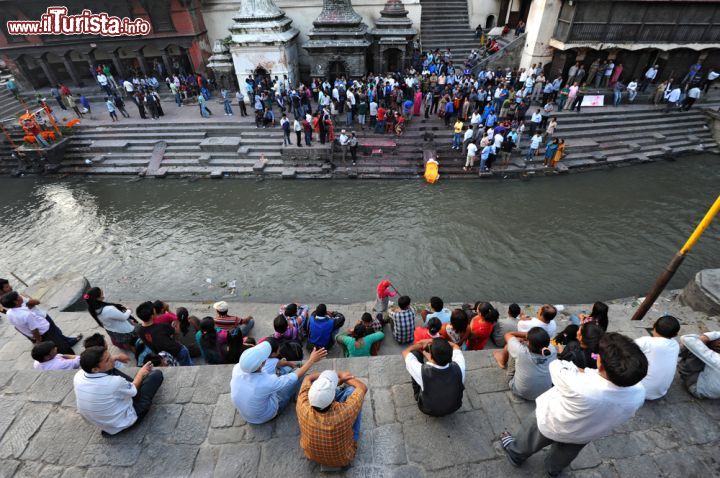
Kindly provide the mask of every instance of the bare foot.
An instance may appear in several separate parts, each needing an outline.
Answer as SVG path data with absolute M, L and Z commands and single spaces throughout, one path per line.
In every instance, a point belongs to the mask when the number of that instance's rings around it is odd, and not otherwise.
M 494 352 L 493 350 L 493 355 L 498 365 L 501 369 L 505 369 L 507 365 L 503 363 L 504 359 L 503 355 L 503 351 L 499 350 L 495 350 Z

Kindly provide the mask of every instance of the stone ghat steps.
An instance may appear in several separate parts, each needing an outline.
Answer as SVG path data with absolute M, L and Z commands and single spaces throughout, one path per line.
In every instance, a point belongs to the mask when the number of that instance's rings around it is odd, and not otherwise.
M 433 50 L 438 49 L 442 51 L 450 48 L 453 53 L 454 62 L 459 64 L 466 58 L 472 49 L 479 47 L 479 43 L 469 25 L 468 5 L 466 0 L 422 0 L 421 31 L 422 46 L 423 50 Z
M 0 85 L 0 120 L 9 118 L 13 118 L 24 112 L 26 109 L 10 92 L 5 85 Z M 29 107 L 31 103 L 27 103 Z M 35 106 L 35 103 L 31 104 Z

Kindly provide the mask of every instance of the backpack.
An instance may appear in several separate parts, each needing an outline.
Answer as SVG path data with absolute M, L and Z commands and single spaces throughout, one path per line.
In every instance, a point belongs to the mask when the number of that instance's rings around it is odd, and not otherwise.
M 291 361 L 298 361 L 302 360 L 304 355 L 303 350 L 302 344 L 298 341 L 286 339 L 281 341 L 278 350 L 279 356 L 286 360 Z

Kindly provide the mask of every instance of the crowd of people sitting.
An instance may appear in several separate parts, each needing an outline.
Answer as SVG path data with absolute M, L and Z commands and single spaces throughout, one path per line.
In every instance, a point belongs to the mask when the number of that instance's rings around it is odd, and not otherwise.
M 677 369 L 687 390 L 696 398 L 720 398 L 720 332 L 684 335 L 677 341 L 681 322 L 669 314 L 656 319 L 651 335 L 632 340 L 610 329 L 609 306 L 596 301 L 590 314 L 570 315 L 568 327 L 557 331 L 557 307 L 545 303 L 534 316 L 526 315 L 520 306 L 512 303 L 502 315 L 491 303 L 480 301 L 450 310 L 439 297 L 431 298 L 429 307 L 414 307 L 409 296 L 399 294 L 387 279 L 378 284 L 373 312 L 364 314 L 348 328 L 345 316 L 319 303 L 315 308 L 293 303 L 282 306 L 273 320 L 273 335 L 251 339 L 255 318 L 230 315 L 227 302 L 214 303 L 215 316 L 198 319 L 180 307 L 173 313 L 163 301 L 140 303 L 133 312 L 121 305 L 107 302 L 100 288 L 91 288 L 85 295 L 89 314 L 108 335 L 111 343 L 126 353 L 111 354 L 103 334 L 96 333 L 85 339 L 83 352 L 77 357 L 72 348 L 83 336 L 67 338 L 35 300 L 13 291 L 8 281 L 0 278 L 2 311 L 17 330 L 33 343 L 31 354 L 37 370 L 80 369 L 73 380 L 79 414 L 110 436 L 134 426 L 147 414 L 164 378 L 159 368 L 190 365 L 200 356 L 208 364 L 235 364 L 230 378 L 231 400 L 246 422 L 259 425 L 275 418 L 294 401 L 300 429 L 300 444 L 308 458 L 329 467 L 347 467 L 353 460 L 358 446 L 362 405 L 368 386 L 347 371 L 328 370 L 310 374 L 311 367 L 323 359 L 336 343 L 347 357 L 378 355 L 388 325 L 391 339 L 406 347 L 402 354 L 420 412 L 440 418 L 462 407 L 466 369 L 463 351 L 484 350 L 490 343 L 499 348 L 492 353 L 499 367 L 505 370 L 511 392 L 522 399 L 536 401 L 536 409 L 513 435 L 505 431 L 499 439 L 510 463 L 517 467 L 538 450 L 552 444 L 544 465 L 549 476 L 557 476 L 577 455 L 586 443 L 606 435 L 635 414 L 645 400 L 656 400 L 667 394 Z M 130 364 L 129 352 L 136 358 L 139 370 L 133 378 L 121 371 Z M 389 303 L 397 296 L 397 306 Z

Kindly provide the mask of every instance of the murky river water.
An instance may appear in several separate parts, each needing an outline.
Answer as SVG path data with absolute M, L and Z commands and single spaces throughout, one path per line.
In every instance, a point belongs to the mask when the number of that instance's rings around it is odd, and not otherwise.
M 237 300 L 278 302 L 287 300 L 341 302 L 372 300 L 373 287 L 382 276 L 392 279 L 401 292 L 423 301 L 436 294 L 450 301 L 483 299 L 563 303 L 584 302 L 645 293 L 720 191 L 720 156 L 706 155 L 682 160 L 557 178 L 537 178 L 527 182 L 445 182 L 431 187 L 419 181 L 379 182 L 303 181 L 212 181 L 105 179 L 0 179 L 0 208 L 3 242 L 0 252 L 0 278 L 12 271 L 29 281 L 60 272 L 79 272 L 104 289 L 111 300 L 145 297 L 152 299 L 212 299 L 229 294 L 224 284 L 235 279 Z M 682 267 L 671 286 L 682 287 L 699 268 L 720 267 L 720 221 L 716 220 Z

